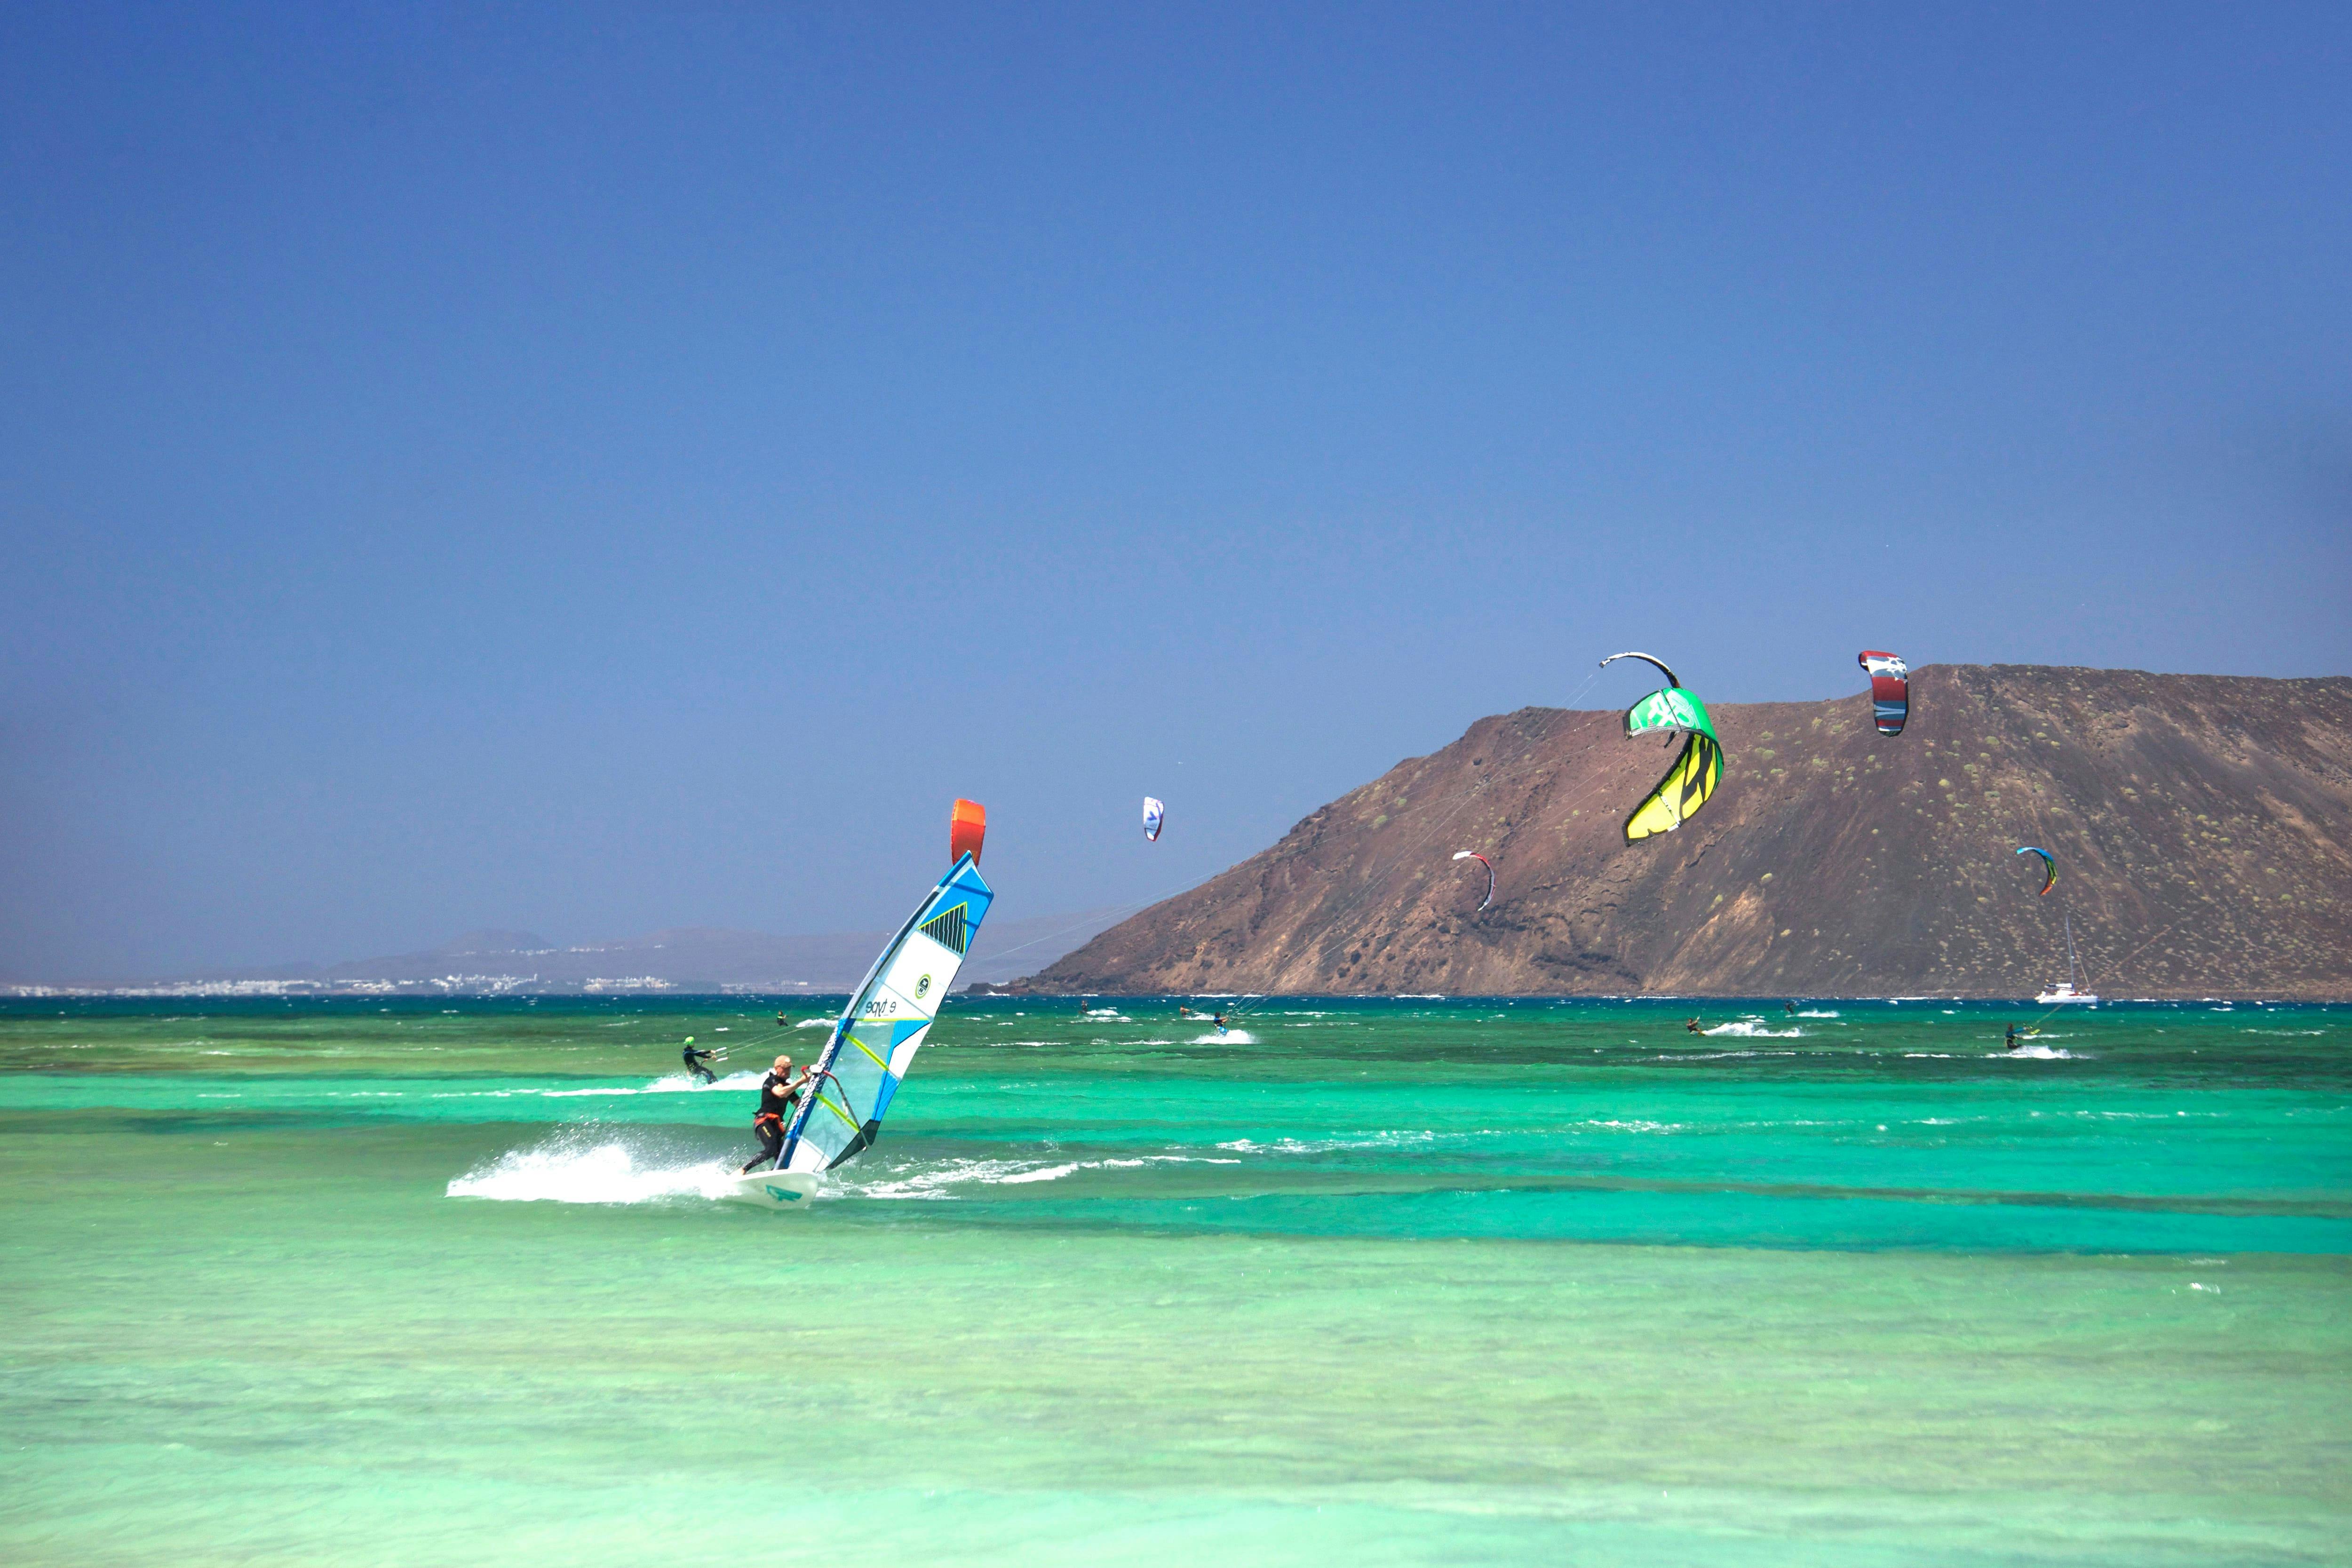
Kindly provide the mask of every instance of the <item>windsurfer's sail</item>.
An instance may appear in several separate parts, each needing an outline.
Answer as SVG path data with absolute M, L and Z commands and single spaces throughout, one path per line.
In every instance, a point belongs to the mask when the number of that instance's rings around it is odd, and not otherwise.
M 873 1143 L 889 1105 L 954 979 L 994 897 L 968 849 L 917 909 L 877 960 L 842 1015 L 814 1068 L 815 1081 L 789 1131 L 778 1168 L 813 1173 L 840 1164 Z

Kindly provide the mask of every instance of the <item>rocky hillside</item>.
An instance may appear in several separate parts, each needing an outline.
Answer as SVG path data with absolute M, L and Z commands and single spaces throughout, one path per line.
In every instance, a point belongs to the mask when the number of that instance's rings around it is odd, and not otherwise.
M 1670 760 L 1659 744 L 1622 738 L 1615 713 L 1534 709 L 1481 721 L 1443 752 L 1407 761 L 1299 823 L 1280 843 L 1203 885 L 1125 921 L 1020 984 L 1034 991 L 1706 994 L 1741 995 L 2026 994 L 2066 973 L 2062 915 L 2070 911 L 2087 980 L 2108 995 L 2352 998 L 2352 679 L 2277 680 L 2020 666 L 1948 666 L 1915 673 L 1910 725 L 1899 739 L 1875 735 L 1867 698 L 1714 708 L 1729 769 L 1713 802 L 1680 831 L 1627 847 L 1619 825 Z M 2039 861 L 2011 853 L 2021 843 L 2046 846 L 2061 863 L 2058 889 L 2039 898 Z M 1485 873 L 1452 852 L 1484 851 L 1498 868 L 1495 903 L 1478 913 Z

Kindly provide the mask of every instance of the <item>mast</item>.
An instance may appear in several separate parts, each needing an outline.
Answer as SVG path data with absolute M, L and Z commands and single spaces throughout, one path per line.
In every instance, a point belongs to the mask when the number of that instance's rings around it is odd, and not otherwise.
M 2069 956 L 2069 990 L 2075 988 L 2077 984 L 2075 954 L 2071 937 L 2071 911 L 2064 916 L 2066 939 Z

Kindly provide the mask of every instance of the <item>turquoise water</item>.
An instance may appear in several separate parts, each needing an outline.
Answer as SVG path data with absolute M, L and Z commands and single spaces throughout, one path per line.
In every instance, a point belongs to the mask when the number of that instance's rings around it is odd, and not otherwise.
M 2134 1005 L 2050 1019 L 2029 1056 L 2001 1052 L 2001 1026 L 2033 1010 L 1926 1003 L 1722 1005 L 1683 1004 L 1276 1001 L 1222 1040 L 1165 1002 L 959 1001 L 941 1020 L 879 1145 L 808 1210 L 782 1215 L 711 1201 L 720 1174 L 750 1153 L 751 1071 L 696 1090 L 677 1075 L 679 1036 L 731 1047 L 730 1072 L 824 1039 L 734 998 L 450 1003 L 1 1004 L 0 1553 L 23 1563 L 2305 1563 L 2352 1558 L 2352 1009 Z

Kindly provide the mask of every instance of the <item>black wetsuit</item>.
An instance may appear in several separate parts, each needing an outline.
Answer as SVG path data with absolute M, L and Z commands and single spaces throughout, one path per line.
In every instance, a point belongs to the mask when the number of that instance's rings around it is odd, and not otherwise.
M 786 1131 L 799 1099 L 799 1089 L 788 1086 L 782 1076 L 772 1070 L 762 1080 L 753 1128 L 761 1144 L 761 1152 L 741 1168 L 745 1173 L 762 1165 L 773 1166 L 781 1154 Z
M 2013 1051 L 2018 1048 L 2019 1039 L 2015 1026 L 2012 1025 L 2008 1026 L 2005 1037 L 2005 1046 L 2007 1049 Z
M 698 1049 L 689 1044 L 682 1047 L 682 1058 L 688 1072 L 706 1084 L 716 1083 L 715 1074 L 704 1064 L 715 1057 L 715 1051 Z

